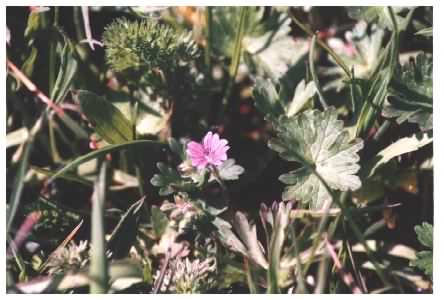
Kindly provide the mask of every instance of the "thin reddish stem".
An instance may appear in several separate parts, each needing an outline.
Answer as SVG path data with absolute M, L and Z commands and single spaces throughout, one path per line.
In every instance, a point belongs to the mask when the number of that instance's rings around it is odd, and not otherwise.
M 59 117 L 63 117 L 64 113 L 63 109 L 57 105 L 42 92 L 18 67 L 8 59 L 7 60 L 7 66 L 16 78 L 23 83 L 30 92 L 31 92 L 43 102 L 47 105 L 57 113 Z
M 354 279 L 350 273 L 346 273 L 334 249 L 334 248 L 328 240 L 326 237 L 325 240 L 327 250 L 331 257 L 342 279 L 347 286 L 351 289 L 354 294 L 362 294 L 362 291 L 359 286 L 357 286 L 354 280 Z

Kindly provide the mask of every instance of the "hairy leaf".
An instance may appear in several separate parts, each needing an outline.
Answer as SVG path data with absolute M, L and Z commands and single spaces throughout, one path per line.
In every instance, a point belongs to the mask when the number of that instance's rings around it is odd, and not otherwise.
M 278 152 L 283 159 L 301 163 L 302 167 L 289 173 L 281 175 L 279 179 L 288 186 L 283 194 L 283 200 L 301 200 L 312 208 L 319 209 L 332 200 L 322 180 L 327 184 L 329 188 L 344 191 L 350 190 L 354 191 L 360 188 L 361 182 L 356 174 L 360 167 L 358 151 L 362 149 L 364 144 L 361 140 L 350 141 L 349 135 L 343 128 L 343 122 L 337 119 L 338 113 L 332 106 L 325 111 L 309 110 L 290 118 L 281 117 L 274 125 L 277 132 L 277 138 L 270 140 L 269 147 Z

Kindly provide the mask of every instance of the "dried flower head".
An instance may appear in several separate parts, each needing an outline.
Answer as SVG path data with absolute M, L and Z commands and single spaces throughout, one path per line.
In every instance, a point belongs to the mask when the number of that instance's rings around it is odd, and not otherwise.
M 187 153 L 190 159 L 193 166 L 199 169 L 204 169 L 207 165 L 216 166 L 220 166 L 223 161 L 227 160 L 227 151 L 229 148 L 227 139 L 221 139 L 217 133 L 208 132 L 203 139 L 201 143 L 199 143 L 192 141 L 187 144 Z
M 89 256 L 88 247 L 88 241 L 80 241 L 78 245 L 72 240 L 67 247 L 61 248 L 57 250 L 50 257 L 47 264 L 48 272 L 50 274 L 60 273 L 65 272 L 69 270 L 78 270 L 86 265 L 88 261 Z

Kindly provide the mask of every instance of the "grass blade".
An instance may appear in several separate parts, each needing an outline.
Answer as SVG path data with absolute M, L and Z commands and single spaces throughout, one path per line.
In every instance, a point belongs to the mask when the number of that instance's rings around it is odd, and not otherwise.
M 74 160 L 70 163 L 62 168 L 53 175 L 50 179 L 51 181 L 58 177 L 75 168 L 81 164 L 93 159 L 100 157 L 102 157 L 107 154 L 124 149 L 126 149 L 132 146 L 148 145 L 157 146 L 163 146 L 164 144 L 156 141 L 148 140 L 139 140 L 135 141 L 132 141 L 125 143 L 114 145 L 107 146 L 79 157 Z
M 105 225 L 104 222 L 104 208 L 107 184 L 107 162 L 105 161 L 101 164 L 99 176 L 95 184 L 94 192 L 92 198 L 92 211 L 91 240 L 92 244 L 91 253 L 91 262 L 89 271 L 89 275 L 94 279 L 90 283 L 90 293 L 106 293 L 108 289 L 109 274 L 108 273 L 108 263 L 106 255 Z

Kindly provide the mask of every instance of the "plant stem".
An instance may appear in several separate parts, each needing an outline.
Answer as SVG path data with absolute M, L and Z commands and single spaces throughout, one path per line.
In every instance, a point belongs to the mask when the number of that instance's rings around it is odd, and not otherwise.
M 230 203 L 230 199 L 227 186 L 225 184 L 221 178 L 220 179 L 220 175 L 216 167 L 215 166 L 211 166 L 210 168 L 211 172 L 214 176 L 216 180 L 220 186 L 227 205 Z
M 212 25 L 213 27 L 212 20 L 212 8 L 211 6 L 207 6 L 205 11 L 206 23 L 206 37 L 205 58 L 205 62 L 207 66 L 211 73 L 211 56 L 212 36 Z
M 333 200 L 334 203 L 340 207 L 341 211 L 345 216 L 355 236 L 364 247 L 370 260 L 373 264 L 375 266 L 375 270 L 377 274 L 383 282 L 387 285 L 391 285 L 383 272 L 377 262 L 373 255 L 372 251 L 368 245 L 363 234 L 353 219 L 348 207 L 334 197 L 333 193 L 328 185 L 325 181 L 320 174 L 318 174 L 315 169 L 314 172 L 315 174 L 322 183 Z
M 222 110 L 224 110 L 228 102 L 229 96 L 230 98 L 232 88 L 237 74 L 240 62 L 242 51 L 242 42 L 244 34 L 245 28 L 245 24 L 247 13 L 248 7 L 244 7 L 241 8 L 239 24 L 235 39 L 235 45 L 233 53 L 231 60 L 231 64 L 229 70 L 229 77 L 228 82 L 222 102 L 223 106 Z
M 350 78 L 351 80 L 351 73 L 350 71 L 342 59 L 325 43 L 321 40 L 316 39 L 316 41 L 320 47 L 321 47 L 330 54 L 335 61 L 344 71 L 349 80 Z M 316 34 L 313 31 L 297 19 L 293 14 L 289 13 L 290 16 L 297 26 L 302 29 L 305 33 L 311 37 L 312 37 Z
M 309 55 L 309 67 L 311 75 L 316 87 L 319 98 L 319 99 L 324 110 L 327 110 L 328 106 L 323 95 L 322 91 L 317 74 L 315 69 L 314 60 L 315 45 L 316 45 L 317 38 L 316 34 L 312 36 L 312 40 Z

